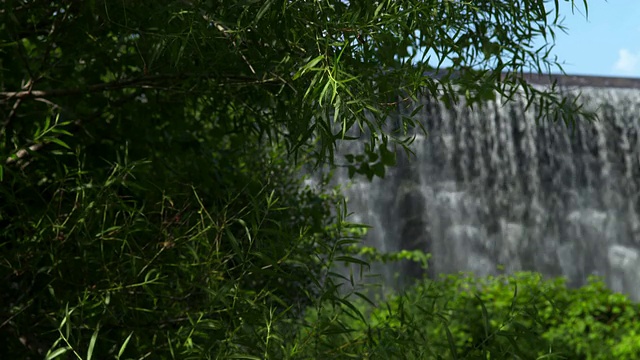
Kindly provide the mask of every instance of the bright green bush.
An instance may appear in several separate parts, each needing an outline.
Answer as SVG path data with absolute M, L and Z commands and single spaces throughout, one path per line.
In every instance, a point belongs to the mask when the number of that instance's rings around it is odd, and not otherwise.
M 611 293 L 599 279 L 592 278 L 587 286 L 579 289 L 567 289 L 563 279 L 543 280 L 539 274 L 523 272 L 509 276 L 505 275 L 477 278 L 470 275 L 451 275 L 436 281 L 425 280 L 400 295 L 393 296 L 375 306 L 363 301 L 359 303 L 358 311 L 366 318 L 363 322 L 353 309 L 345 308 L 336 311 L 336 318 L 352 331 L 324 339 L 326 343 L 345 352 L 336 355 L 358 354 L 371 359 L 569 359 L 637 359 L 640 352 L 640 336 L 638 330 L 639 307 L 623 295 Z

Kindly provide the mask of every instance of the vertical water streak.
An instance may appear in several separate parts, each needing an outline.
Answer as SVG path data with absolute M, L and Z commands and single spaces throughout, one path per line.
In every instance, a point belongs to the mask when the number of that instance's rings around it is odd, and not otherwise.
M 349 210 L 355 212 L 361 221 L 373 225 L 366 242 L 383 250 L 420 249 L 433 253 L 430 276 L 459 271 L 473 271 L 477 274 L 496 273 L 499 264 L 509 271 L 534 270 L 549 276 L 565 276 L 573 286 L 583 285 L 590 274 L 604 275 L 612 288 L 640 297 L 640 194 L 640 89 L 581 88 L 583 102 L 588 109 L 597 110 L 600 120 L 593 123 L 581 121 L 574 127 L 559 123 L 537 123 L 535 105 L 526 110 L 522 99 L 504 103 L 502 99 L 469 109 L 462 103 L 449 110 L 435 100 L 421 99 L 426 106 L 419 114 L 428 132 L 427 136 L 418 136 L 413 147 L 416 157 L 404 160 L 384 178 L 371 182 L 357 178 L 347 193 Z M 348 183 L 346 172 L 338 172 L 338 183 Z M 408 276 L 417 276 L 414 268 L 407 271 Z

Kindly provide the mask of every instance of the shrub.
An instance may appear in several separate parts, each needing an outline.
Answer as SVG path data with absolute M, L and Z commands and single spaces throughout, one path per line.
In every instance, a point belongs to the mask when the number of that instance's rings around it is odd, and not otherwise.
M 579 289 L 568 289 L 561 278 L 543 280 L 540 274 L 524 272 L 511 275 L 492 276 L 480 278 L 464 274 L 446 276 L 436 281 L 426 280 L 400 294 L 382 300 L 375 306 L 365 301 L 359 301 L 358 312 L 348 308 L 337 310 L 334 316 L 350 330 L 324 340 L 345 351 L 339 355 L 358 354 L 369 359 L 481 359 L 636 359 L 640 351 L 640 336 L 637 330 L 639 308 L 624 295 L 611 293 L 599 279 L 593 277 L 587 286 Z M 361 320 L 357 313 L 365 314 L 366 320 Z

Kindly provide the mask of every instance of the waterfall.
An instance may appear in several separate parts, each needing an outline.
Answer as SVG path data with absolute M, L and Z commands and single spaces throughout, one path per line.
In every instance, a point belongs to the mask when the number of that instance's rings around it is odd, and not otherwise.
M 500 99 L 470 108 L 460 104 L 449 110 L 440 103 L 422 99 L 424 106 L 418 116 L 427 131 L 427 136 L 418 134 L 411 148 L 416 154 L 412 157 L 400 156 L 397 167 L 389 169 L 385 178 L 370 181 L 358 177 L 345 192 L 353 219 L 372 226 L 365 243 L 384 251 L 420 249 L 433 254 L 428 275 L 471 271 L 480 276 L 497 273 L 500 264 L 508 272 L 523 270 L 537 271 L 546 276 L 565 276 L 570 286 L 582 286 L 590 274 L 603 276 L 613 290 L 626 293 L 640 301 L 640 116 L 640 89 L 579 86 L 582 102 L 587 109 L 598 111 L 599 122 L 579 121 L 574 128 L 561 123 L 536 123 L 534 107 L 525 110 L 525 103 L 517 100 L 506 102 Z M 405 278 L 421 276 L 419 269 L 405 266 L 400 271 Z M 349 182 L 346 172 L 338 171 L 336 182 Z M 353 152 L 359 145 L 351 143 L 340 149 L 344 153 Z

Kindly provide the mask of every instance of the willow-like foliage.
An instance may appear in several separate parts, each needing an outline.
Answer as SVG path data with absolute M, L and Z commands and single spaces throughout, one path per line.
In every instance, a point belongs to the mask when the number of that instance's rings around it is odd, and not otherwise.
M 470 105 L 502 94 L 527 97 L 528 102 L 542 104 L 541 117 L 571 122 L 583 111 L 554 92 L 527 84 L 525 73 L 557 70 L 558 64 L 550 54 L 555 31 L 562 30 L 557 1 L 529 0 L 408 0 L 386 1 L 336 0 L 262 0 L 88 1 L 0 0 L 0 296 L 0 358 L 229 358 L 304 358 L 324 356 L 316 342 L 327 333 L 349 332 L 332 317 L 306 324 L 302 315 L 307 308 L 350 307 L 339 283 L 351 280 L 333 271 L 334 262 L 365 263 L 348 255 L 359 233 L 345 219 L 344 203 L 337 192 L 318 193 L 304 185 L 299 166 L 334 164 L 336 146 L 343 141 L 364 141 L 367 157 L 350 155 L 357 162 L 377 162 L 376 166 L 352 164 L 354 172 L 383 176 L 385 167 L 394 165 L 397 145 L 409 149 L 411 135 L 420 122 L 408 115 L 391 125 L 388 116 L 399 109 L 417 110 L 420 95 Z

